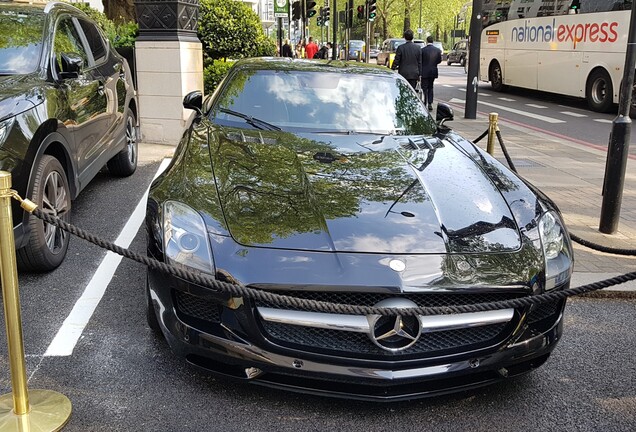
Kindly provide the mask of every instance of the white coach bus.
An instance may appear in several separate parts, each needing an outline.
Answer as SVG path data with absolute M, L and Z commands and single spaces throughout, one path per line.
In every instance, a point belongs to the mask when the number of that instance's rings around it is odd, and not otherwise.
M 614 0 L 484 0 L 484 7 L 480 54 L 480 78 L 491 83 L 493 90 L 504 91 L 507 86 L 513 86 L 584 98 L 592 110 L 602 112 L 611 111 L 618 100 L 624 68 L 632 1 Z

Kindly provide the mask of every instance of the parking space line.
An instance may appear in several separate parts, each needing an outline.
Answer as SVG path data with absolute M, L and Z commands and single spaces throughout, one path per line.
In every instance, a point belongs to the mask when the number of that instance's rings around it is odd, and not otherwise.
M 75 304 L 71 312 L 64 322 L 43 356 L 72 356 L 73 350 L 106 290 L 116 271 L 123 257 L 109 251 L 100 264 L 81 296 Z M 141 199 L 115 242 L 119 246 L 125 248 L 129 247 L 132 241 L 137 234 L 143 222 L 146 211 L 146 204 L 148 193 L 148 188 Z M 170 159 L 164 159 L 161 163 L 157 172 L 155 178 L 168 166 Z
M 605 119 L 594 119 L 595 122 L 604 123 L 610 124 L 613 123 L 613 120 Z
M 542 109 L 546 109 L 548 107 L 546 106 L 536 104 L 528 103 L 530 104 L 525 104 L 526 106 L 536 108 Z

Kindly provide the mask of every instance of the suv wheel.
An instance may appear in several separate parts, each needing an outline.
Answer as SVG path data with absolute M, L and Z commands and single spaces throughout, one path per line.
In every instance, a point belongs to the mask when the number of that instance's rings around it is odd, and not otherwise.
M 125 135 L 126 143 L 125 148 L 115 155 L 112 159 L 107 162 L 107 166 L 111 174 L 120 177 L 126 177 L 131 175 L 135 172 L 137 165 L 138 141 L 139 136 L 135 116 L 127 109 L 125 123 Z
M 28 244 L 17 251 L 16 257 L 18 266 L 21 270 L 34 271 L 49 271 L 58 267 L 65 257 L 69 242 L 69 234 L 57 227 L 46 223 L 34 216 L 30 216 L 28 224 L 29 238 Z M 44 212 L 52 216 L 58 217 L 66 222 L 70 222 L 71 204 L 70 191 L 66 174 L 59 161 L 51 155 L 43 155 L 37 163 L 34 174 L 33 187 L 30 196 L 32 201 Z

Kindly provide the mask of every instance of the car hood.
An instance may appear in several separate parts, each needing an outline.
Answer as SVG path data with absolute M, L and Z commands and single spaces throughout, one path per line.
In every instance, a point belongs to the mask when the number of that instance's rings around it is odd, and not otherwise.
M 496 185 L 468 155 L 448 141 L 432 137 L 397 137 L 370 135 L 302 134 L 223 128 L 213 134 L 210 149 L 217 189 L 227 228 L 236 242 L 246 246 L 316 251 L 404 254 L 453 253 L 497 253 L 518 250 L 521 246 L 520 235 L 509 207 Z
M 16 75 L 12 76 L 0 76 L 0 120 L 17 115 L 31 108 L 36 104 L 35 100 L 39 91 L 37 79 L 31 75 Z

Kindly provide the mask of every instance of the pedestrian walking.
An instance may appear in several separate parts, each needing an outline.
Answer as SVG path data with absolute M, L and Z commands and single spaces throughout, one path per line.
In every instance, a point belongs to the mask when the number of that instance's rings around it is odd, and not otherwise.
M 296 45 L 296 53 L 295 57 L 298 58 L 303 58 L 305 42 L 304 44 L 304 38 L 303 40 L 299 40 L 297 44 Z
M 399 46 L 396 51 L 395 58 L 393 62 L 392 69 L 397 70 L 399 74 L 403 76 L 411 85 L 415 89 L 421 75 L 422 63 L 421 65 L 422 55 L 419 46 L 413 43 L 413 32 L 411 29 L 407 29 L 403 34 L 403 36 L 407 42 Z
M 314 56 L 313 58 L 316 59 L 328 59 L 329 57 L 329 53 L 331 49 L 331 43 L 327 43 L 327 44 L 322 46 Z
M 313 42 L 313 37 L 309 37 L 309 41 L 305 48 L 306 58 L 309 59 L 313 59 L 315 54 L 318 50 L 318 46 Z
M 428 35 L 426 46 L 421 49 L 421 85 L 425 104 L 428 104 L 428 109 L 429 111 L 433 110 L 433 89 L 434 81 L 438 76 L 438 70 L 437 65 L 442 61 L 441 51 L 433 45 L 433 37 Z
M 289 40 L 287 39 L 285 39 L 284 44 L 282 47 L 281 53 L 282 57 L 293 57 L 293 52 L 291 47 L 289 44 Z

